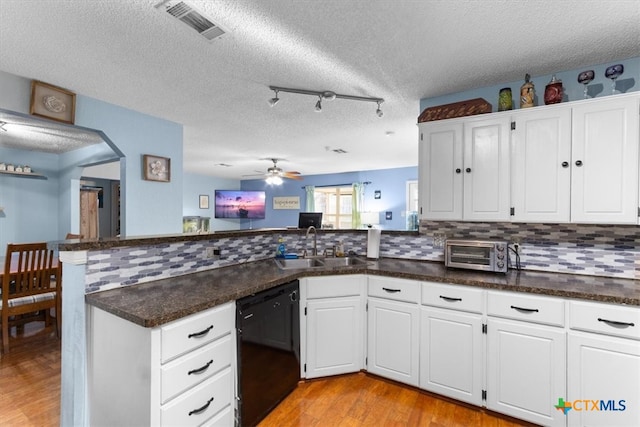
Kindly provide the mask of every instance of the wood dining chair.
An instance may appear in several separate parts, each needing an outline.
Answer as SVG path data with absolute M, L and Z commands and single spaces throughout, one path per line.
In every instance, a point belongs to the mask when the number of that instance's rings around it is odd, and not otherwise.
M 9 332 L 11 327 L 26 323 L 41 318 L 32 314 L 44 311 L 48 320 L 51 307 L 56 309 L 56 334 L 60 337 L 61 324 L 60 323 L 61 315 L 60 311 L 61 279 L 59 263 L 54 262 L 54 251 L 47 249 L 47 243 L 28 243 L 26 244 L 8 244 L 2 280 L 2 300 L 0 305 L 3 349 L 4 353 L 9 352 Z

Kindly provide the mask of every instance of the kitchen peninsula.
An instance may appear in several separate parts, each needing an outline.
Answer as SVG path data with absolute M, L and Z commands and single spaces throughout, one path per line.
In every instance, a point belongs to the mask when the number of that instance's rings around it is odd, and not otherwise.
M 550 300 L 559 311 L 559 325 L 554 325 L 554 333 L 564 336 L 596 335 L 586 333 L 591 326 L 581 327 L 578 319 L 572 319 L 570 314 L 596 308 L 629 310 L 634 320 L 640 313 L 640 287 L 637 280 L 533 271 L 511 271 L 505 275 L 448 270 L 439 261 L 443 249 L 435 248 L 430 237 L 410 232 L 383 232 L 381 251 L 383 258 L 358 266 L 300 270 L 280 270 L 271 259 L 278 238 L 283 237 L 291 251 L 301 251 L 305 247 L 304 232 L 297 230 L 253 230 L 205 235 L 166 236 L 60 243 L 60 258 L 64 263 L 65 290 L 64 294 L 62 424 L 89 425 L 88 409 L 92 404 L 87 385 L 90 380 L 86 367 L 91 365 L 91 354 L 86 355 L 86 343 L 92 338 L 84 323 L 88 312 L 98 310 L 135 327 L 152 331 L 185 318 L 221 308 L 244 296 L 296 279 L 301 279 L 301 289 L 311 289 L 317 280 L 331 280 L 345 275 L 387 279 L 415 287 L 419 296 L 412 307 L 421 307 L 424 323 L 443 310 L 428 302 L 428 291 L 444 285 L 456 290 L 481 292 L 481 307 L 467 309 L 491 327 L 503 325 L 502 319 L 515 317 L 500 314 L 492 304 L 507 295 L 523 296 Z M 361 257 L 366 252 L 366 234 L 365 230 L 323 231 L 318 234 L 319 248 L 330 247 L 338 240 L 345 240 L 348 249 Z M 205 247 L 215 246 L 221 249 L 221 259 L 206 259 Z M 613 338 L 637 349 L 639 336 L 632 335 Z M 412 242 L 411 248 L 402 253 L 398 248 Z M 508 413 L 498 402 L 492 409 Z M 565 418 L 553 416 L 556 425 Z M 363 289 L 361 298 L 367 299 L 367 290 Z M 412 385 L 430 389 L 419 382 Z M 637 353 L 633 363 L 637 364 L 640 357 Z

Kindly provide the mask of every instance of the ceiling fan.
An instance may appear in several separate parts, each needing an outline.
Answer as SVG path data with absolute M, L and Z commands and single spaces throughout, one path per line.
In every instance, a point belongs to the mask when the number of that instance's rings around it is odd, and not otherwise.
M 268 168 L 267 169 L 266 173 L 261 173 L 258 175 L 243 175 L 248 177 L 251 176 L 264 176 L 268 184 L 280 185 L 283 178 L 288 179 L 300 180 L 304 179 L 300 176 L 300 172 L 294 171 L 283 171 L 281 168 L 277 166 L 277 162 L 284 159 L 272 158 L 262 159 L 260 160 L 269 160 L 273 162 L 273 166 Z

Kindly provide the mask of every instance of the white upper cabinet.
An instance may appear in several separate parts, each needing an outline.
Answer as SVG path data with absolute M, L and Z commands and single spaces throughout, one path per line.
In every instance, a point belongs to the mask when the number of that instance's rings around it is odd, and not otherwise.
M 508 116 L 498 118 L 467 121 L 464 126 L 464 176 L 463 219 L 474 221 L 509 221 L 510 197 L 510 167 L 509 163 L 510 131 L 511 122 Z
M 500 118 L 464 120 L 458 119 L 441 123 L 420 123 L 421 142 L 420 147 L 420 189 L 421 219 L 436 220 L 505 221 L 509 220 L 509 137 L 510 121 L 506 115 Z
M 420 186 L 420 211 L 422 220 L 508 221 L 520 222 L 638 224 L 640 190 L 639 179 L 640 113 L 638 93 L 596 99 L 434 122 L 420 123 L 420 153 L 419 158 Z
M 555 223 L 570 222 L 571 156 L 571 108 L 567 106 L 546 108 L 541 110 L 530 109 L 514 112 L 514 128 L 512 134 L 512 184 L 511 189 L 512 221 L 521 222 L 551 222 Z
M 573 107 L 572 156 L 572 184 L 571 221 L 578 223 L 603 223 L 636 224 L 638 220 L 638 178 L 639 112 L 637 95 L 627 97 L 617 97 L 581 104 Z
M 462 148 L 463 140 L 463 125 L 461 121 L 453 123 L 420 124 L 421 141 L 419 145 L 420 181 L 419 183 L 421 218 L 429 220 L 459 220 L 463 219 L 462 204 L 463 176 L 462 172 L 463 164 Z

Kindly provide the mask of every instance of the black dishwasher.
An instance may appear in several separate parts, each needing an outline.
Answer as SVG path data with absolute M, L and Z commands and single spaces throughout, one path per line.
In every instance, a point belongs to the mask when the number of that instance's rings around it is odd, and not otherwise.
M 239 395 L 239 425 L 247 427 L 256 425 L 296 387 L 300 377 L 299 308 L 298 296 L 300 283 L 296 280 L 279 286 L 238 300 L 236 321 L 238 337 Z

